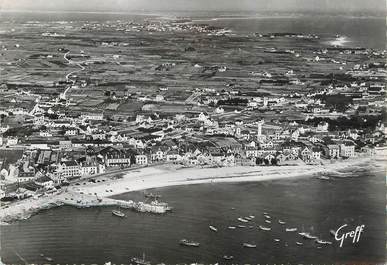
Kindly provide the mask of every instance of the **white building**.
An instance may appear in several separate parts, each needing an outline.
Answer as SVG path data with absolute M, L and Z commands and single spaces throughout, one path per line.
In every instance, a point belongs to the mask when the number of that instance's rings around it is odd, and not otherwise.
M 148 163 L 148 157 L 145 155 L 137 155 L 135 156 L 136 162 L 136 164 L 141 165 L 147 165 Z
M 346 142 L 340 145 L 340 155 L 343 157 L 348 157 L 346 158 L 355 157 L 355 146 L 354 144 L 349 142 Z

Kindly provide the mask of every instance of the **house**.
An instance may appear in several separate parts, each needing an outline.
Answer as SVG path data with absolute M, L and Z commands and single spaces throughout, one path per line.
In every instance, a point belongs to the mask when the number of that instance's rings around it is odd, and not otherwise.
M 36 184 L 42 187 L 42 188 L 49 189 L 55 188 L 54 187 L 54 181 L 50 178 L 47 176 L 42 176 L 38 178 L 34 181 L 35 183 Z
M 59 166 L 59 172 L 66 178 L 73 178 L 81 176 L 80 167 L 76 161 L 63 161 Z
M 65 132 L 65 135 L 68 136 L 73 136 L 78 135 L 78 129 L 73 128 L 69 128 L 71 129 L 67 129 Z
M 95 157 L 93 157 L 87 156 L 79 162 L 80 166 L 80 171 L 82 176 L 87 176 L 96 174 L 100 174 L 105 173 L 105 165 L 98 162 L 97 158 Z
M 180 161 L 182 158 L 178 152 L 177 150 L 173 150 L 169 151 L 166 155 L 166 161 L 170 162 L 171 161 Z
M 354 143 L 349 141 L 345 141 L 344 143 L 340 144 L 340 155 L 343 157 L 351 158 L 349 157 L 355 157 L 355 145 Z
M 320 160 L 321 158 L 321 153 L 322 153 L 321 149 L 317 147 L 313 147 L 312 150 L 311 155 L 312 153 L 312 159 L 316 160 Z
M 97 121 L 99 120 L 103 120 L 103 113 L 87 113 L 89 114 L 85 114 L 81 115 L 81 119 L 88 120 L 93 120 Z
M 147 165 L 148 163 L 148 157 L 146 155 L 142 154 L 138 155 L 135 155 L 136 164 L 139 165 Z
M 131 164 L 131 159 L 134 154 L 134 152 L 133 151 L 120 148 L 111 147 L 107 147 L 98 153 L 102 156 L 105 163 L 106 167 L 113 167 L 117 166 L 122 167 L 129 167 Z
M 214 112 L 217 114 L 223 114 L 224 113 L 224 109 L 221 107 L 217 107 Z
M 10 146 L 17 145 L 18 143 L 18 138 L 16 137 L 8 137 L 7 140 L 7 145 Z
M 317 125 L 316 132 L 328 132 L 329 124 L 326 122 L 321 122 Z
M 331 158 L 334 158 L 335 159 L 340 157 L 340 149 L 339 145 L 335 144 L 329 144 L 328 146 L 327 144 L 328 151 L 327 155 Z
M 39 136 L 44 137 L 52 137 L 53 136 L 51 132 L 47 131 L 40 131 L 39 134 Z
M 283 161 L 287 160 L 287 156 L 285 154 L 281 153 L 276 156 L 276 160 L 280 163 L 285 162 Z
M 258 157 L 259 155 L 259 151 L 258 149 L 253 147 L 250 147 L 246 149 L 245 154 L 247 158 Z
M 71 141 L 63 140 L 64 141 L 59 141 L 59 148 L 62 149 L 67 149 L 72 147 L 72 143 Z
M 164 152 L 160 149 L 162 148 L 158 148 L 157 150 L 153 150 L 151 153 L 151 160 L 154 161 L 160 161 L 164 160 L 165 156 Z
M 311 150 L 307 147 L 306 146 L 303 150 L 302 148 L 300 155 L 301 155 L 301 159 L 305 161 L 307 161 L 311 160 L 312 156 L 312 154 Z

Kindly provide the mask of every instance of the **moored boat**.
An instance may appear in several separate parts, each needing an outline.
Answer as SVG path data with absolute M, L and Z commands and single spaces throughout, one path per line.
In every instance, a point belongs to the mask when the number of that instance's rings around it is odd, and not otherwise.
M 318 179 L 323 180 L 330 180 L 331 178 L 327 176 L 321 175 L 323 176 L 319 176 Z
M 287 223 L 286 222 L 281 220 L 278 220 L 278 223 L 283 225 Z
M 304 244 L 300 242 L 296 242 L 297 245 L 302 245 Z
M 238 225 L 238 228 L 246 228 L 246 226 L 244 225 Z
M 316 239 L 316 243 L 323 245 L 331 245 L 332 243 L 333 242 L 323 240 L 321 239 Z
M 301 235 L 303 238 L 308 239 L 317 239 L 317 237 L 310 234 L 311 233 L 306 232 L 302 232 L 298 234 Z
M 210 230 L 211 230 L 215 232 L 219 231 L 218 230 L 217 228 L 211 225 L 209 226 Z
M 114 210 L 113 209 L 112 214 L 118 217 L 125 217 L 125 215 L 122 211 L 118 210 Z
M 246 243 L 241 244 L 244 246 L 242 247 L 251 248 L 256 248 L 256 245 L 254 244 Z
M 228 256 L 229 255 L 225 255 L 224 254 L 223 259 L 228 260 L 232 260 L 234 257 L 232 255 Z
M 180 239 L 180 245 L 194 247 L 199 247 L 200 245 L 200 243 L 192 241 L 190 241 L 186 239 L 182 239 L 181 241 Z
M 270 231 L 271 229 L 272 228 L 261 226 L 263 225 L 259 225 L 259 228 L 264 231 Z
M 233 230 L 237 228 L 234 226 L 228 226 L 228 230 L 229 229 Z
M 239 217 L 239 218 L 236 219 L 241 222 L 246 223 L 249 221 L 243 218 Z
M 286 228 L 286 232 L 293 232 L 297 231 L 297 228 Z

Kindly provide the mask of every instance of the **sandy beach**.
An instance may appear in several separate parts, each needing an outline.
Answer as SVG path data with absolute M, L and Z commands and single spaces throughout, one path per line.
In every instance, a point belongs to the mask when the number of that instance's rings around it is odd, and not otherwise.
M 0 225 L 12 221 L 27 219 L 33 214 L 41 210 L 64 205 L 69 198 L 73 201 L 82 200 L 84 207 L 97 206 L 104 206 L 111 196 L 129 192 L 164 187 L 183 185 L 188 185 L 205 183 L 246 182 L 251 182 L 290 178 L 305 176 L 306 177 L 312 177 L 319 173 L 326 172 L 336 172 L 339 170 L 345 170 L 357 165 L 367 163 L 371 161 L 370 157 L 331 162 L 327 161 L 325 165 L 309 165 L 265 167 L 266 166 L 241 166 L 217 168 L 183 168 L 171 165 L 162 165 L 131 170 L 118 179 L 107 179 L 103 182 L 91 183 L 86 180 L 80 182 L 79 185 L 71 185 L 65 190 L 35 199 L 29 199 L 13 203 L 6 208 L 2 207 L 0 214 Z M 98 198 L 103 198 L 102 204 L 97 202 Z
M 207 183 L 242 182 L 251 182 L 271 180 L 304 176 L 311 176 L 323 172 L 333 172 L 344 169 L 357 164 L 366 163 L 371 158 L 359 158 L 323 165 L 309 165 L 266 167 L 242 166 L 215 168 L 181 168 L 170 166 L 160 166 L 144 168 L 126 173 L 123 178 L 101 184 L 98 183 L 85 186 L 75 186 L 69 189 L 75 192 L 81 192 L 85 194 L 97 194 L 102 197 L 107 197 L 133 191 L 172 186 L 198 184 Z

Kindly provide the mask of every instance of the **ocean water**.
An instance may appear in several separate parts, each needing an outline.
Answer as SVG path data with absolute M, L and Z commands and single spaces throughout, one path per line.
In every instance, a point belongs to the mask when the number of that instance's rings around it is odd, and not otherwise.
M 316 34 L 322 37 L 333 37 L 337 35 L 345 36 L 348 40 L 345 46 L 352 47 L 360 47 L 382 49 L 386 49 L 386 18 L 380 17 L 360 17 L 338 16 L 324 16 L 319 15 L 315 16 L 302 16 L 264 17 L 260 16 L 230 17 L 223 17 L 221 16 L 209 19 L 199 19 L 204 23 L 208 23 L 215 26 L 225 27 L 240 33 L 250 33 L 254 32 L 261 33 L 297 33 Z
M 382 17 L 362 16 L 364 17 L 348 16 L 336 16 L 299 14 L 285 15 L 279 14 L 270 16 L 264 13 L 260 14 L 242 13 L 234 14 L 218 12 L 195 12 L 149 13 L 93 13 L 49 12 L 41 13 L 35 12 L 31 13 L 19 12 L 0 12 L 0 21 L 12 21 L 16 23 L 31 21 L 41 21 L 45 22 L 52 21 L 102 21 L 127 20 L 141 22 L 145 19 L 160 19 L 180 17 L 192 18 L 195 23 L 204 23 L 225 28 L 230 29 L 239 34 L 256 33 L 298 33 L 317 34 L 323 37 L 328 37 L 332 38 L 338 34 L 344 36 L 348 39 L 346 46 L 353 47 L 360 47 L 382 49 L 386 49 L 386 18 Z
M 382 164 L 377 165 L 371 164 L 353 168 L 350 172 L 338 172 L 331 174 L 332 180 L 328 181 L 320 180 L 313 176 L 282 180 L 249 183 L 209 184 L 162 188 L 150 191 L 158 194 L 174 208 L 173 212 L 165 215 L 142 214 L 126 210 L 126 218 L 122 219 L 111 215 L 112 208 L 100 208 L 78 209 L 65 206 L 40 213 L 28 220 L 1 227 L 1 252 L 4 263 L 18 264 L 26 262 L 37 264 L 46 262 L 40 254 L 53 258 L 55 263 L 68 264 L 101 264 L 108 261 L 118 264 L 128 264 L 131 257 L 145 255 L 154 264 L 162 262 L 169 264 L 201 262 L 207 264 L 219 262 L 220 264 L 273 263 L 296 264 L 300 263 L 315 264 L 364 264 L 383 264 L 385 259 L 385 172 Z M 365 225 L 365 230 L 358 243 L 344 242 L 342 249 L 329 233 L 330 229 L 337 229 L 344 224 L 348 224 L 348 231 L 359 225 Z M 286 232 L 284 227 L 296 227 L 301 231 L 307 231 L 325 240 L 332 241 L 334 245 L 329 245 L 319 248 L 315 242 L 303 239 L 296 232 Z M 228 226 L 241 224 L 236 218 L 250 215 L 254 215 L 256 219 L 246 224 L 247 228 L 227 229 Z M 177 243 L 182 237 L 202 243 L 199 248 L 182 247 Z M 116 196 L 121 199 L 145 200 L 142 191 Z M 241 247 L 244 242 L 257 244 L 257 249 L 248 249 Z M 264 211 L 271 216 L 272 224 L 264 223 Z M 258 230 L 257 225 L 272 227 L 271 231 Z M 228 262 L 223 260 L 223 255 L 233 255 L 234 259 Z M 217 226 L 218 232 L 210 231 L 209 225 Z M 279 225 L 278 219 L 285 221 L 286 225 Z M 296 245 L 297 240 L 305 245 L 300 246 Z M 273 240 L 280 239 L 280 243 Z

